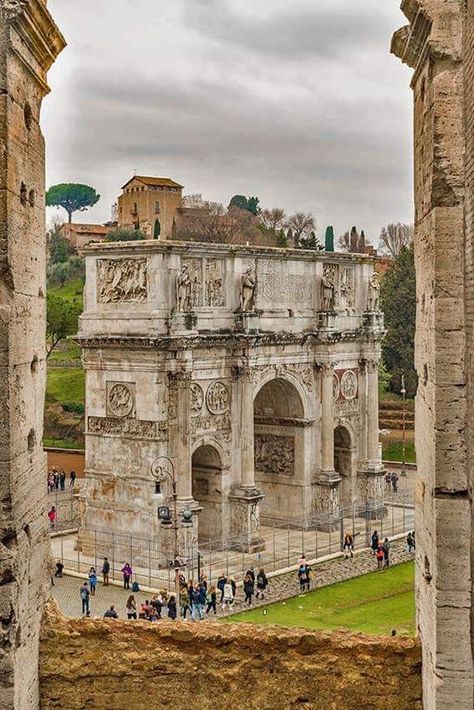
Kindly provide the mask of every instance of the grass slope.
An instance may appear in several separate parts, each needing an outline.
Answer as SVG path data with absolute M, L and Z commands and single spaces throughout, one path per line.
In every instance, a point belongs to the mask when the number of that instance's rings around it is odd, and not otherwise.
M 56 402 L 85 402 L 85 380 L 83 368 L 51 368 L 48 370 L 47 385 L 47 402 L 51 403 Z
M 414 564 L 410 562 L 391 568 L 384 572 L 373 573 L 344 582 L 329 586 L 292 599 L 266 606 L 266 616 L 262 607 L 248 612 L 244 612 L 225 619 L 230 622 L 248 622 L 260 624 L 274 624 L 286 627 L 298 627 L 329 630 L 342 629 L 376 635 L 390 635 L 392 629 L 396 629 L 398 634 L 415 636 Z

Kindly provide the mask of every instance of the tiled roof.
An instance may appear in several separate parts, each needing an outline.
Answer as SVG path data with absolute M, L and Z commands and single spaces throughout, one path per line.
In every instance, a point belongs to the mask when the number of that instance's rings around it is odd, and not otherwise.
M 168 178 L 159 177 L 141 176 L 136 175 L 128 181 L 122 188 L 123 189 L 129 185 L 133 180 L 138 180 L 146 185 L 155 186 L 172 187 L 183 188 L 183 186 L 176 182 Z
M 110 227 L 104 226 L 105 225 L 91 224 L 65 223 L 62 228 L 66 231 L 70 231 L 78 233 L 95 233 L 106 234 L 110 231 Z

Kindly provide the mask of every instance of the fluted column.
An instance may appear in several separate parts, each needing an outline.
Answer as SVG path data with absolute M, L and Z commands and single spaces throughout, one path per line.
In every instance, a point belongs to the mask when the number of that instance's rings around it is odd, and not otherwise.
M 191 378 L 191 372 L 174 372 L 169 374 L 169 408 L 170 430 L 170 446 L 176 469 L 178 499 L 192 499 L 192 468 L 191 445 L 191 394 L 190 390 Z
M 330 472 L 334 471 L 334 371 L 332 363 L 324 363 L 321 367 L 322 376 L 321 385 L 321 406 L 322 410 L 321 423 L 321 468 L 323 472 Z
M 359 362 L 359 411 L 360 429 L 359 452 L 359 461 L 361 464 L 367 462 L 367 368 L 365 359 Z
M 241 461 L 241 484 L 243 488 L 255 488 L 254 453 L 254 412 L 253 383 L 250 370 L 246 368 L 241 371 L 240 384 L 241 403 L 240 412 Z
M 379 407 L 378 384 L 378 361 L 374 360 L 368 360 L 366 364 L 367 372 L 367 460 L 371 463 L 378 463 L 380 458 L 379 455 Z

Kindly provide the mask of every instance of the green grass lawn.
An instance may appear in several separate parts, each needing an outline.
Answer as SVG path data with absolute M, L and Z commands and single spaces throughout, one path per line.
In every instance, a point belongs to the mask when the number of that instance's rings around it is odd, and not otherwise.
M 47 403 L 60 402 L 85 402 L 85 380 L 83 368 L 51 368 L 48 370 L 46 399 Z
M 342 629 L 376 635 L 390 635 L 392 629 L 396 629 L 399 635 L 415 636 L 414 567 L 413 561 L 391 568 L 384 572 L 374 573 L 333 585 L 281 602 L 225 618 L 225 622 L 248 622 L 260 624 L 274 624 L 286 627 L 294 627 L 331 630 Z
M 401 462 L 403 459 L 403 445 L 402 441 L 388 439 L 386 442 L 382 438 L 383 446 L 383 461 L 397 461 Z M 416 455 L 414 441 L 406 441 L 406 462 L 411 463 L 416 463 Z
M 68 280 L 62 287 L 58 285 L 56 286 L 48 285 L 48 292 L 59 296 L 76 305 L 80 305 L 82 309 L 83 299 L 83 291 L 84 285 L 80 279 L 74 279 L 72 280 Z

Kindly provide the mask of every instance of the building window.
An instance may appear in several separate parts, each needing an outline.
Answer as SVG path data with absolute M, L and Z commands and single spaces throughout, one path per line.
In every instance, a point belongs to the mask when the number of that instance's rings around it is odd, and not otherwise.
M 157 201 L 155 203 L 155 214 L 160 214 L 160 203 L 161 202 Z

